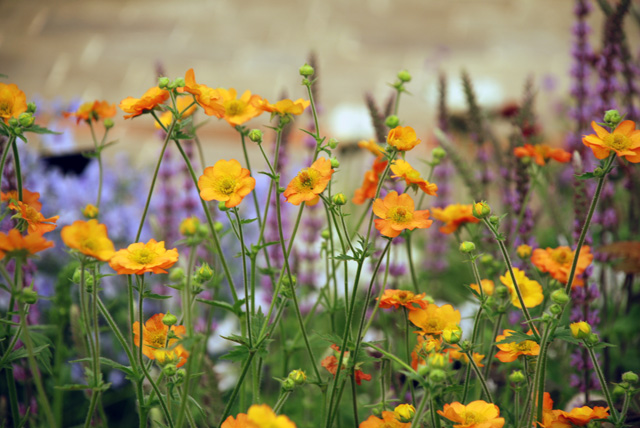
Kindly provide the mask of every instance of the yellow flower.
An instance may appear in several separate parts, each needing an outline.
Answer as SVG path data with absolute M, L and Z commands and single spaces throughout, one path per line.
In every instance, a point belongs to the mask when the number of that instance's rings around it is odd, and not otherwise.
M 164 315 L 163 313 L 158 313 L 151 317 L 142 327 L 142 337 L 143 347 L 142 351 L 144 355 L 153 360 L 157 359 L 160 365 L 171 362 L 177 362 L 177 367 L 180 367 L 186 363 L 189 356 L 189 352 L 176 342 L 179 340 L 174 338 L 168 340 L 169 327 L 162 322 Z M 134 342 L 136 346 L 140 347 L 140 324 L 137 320 L 132 326 L 134 337 Z M 172 325 L 171 330 L 179 339 L 187 334 L 184 326 Z
M 223 105 L 219 102 L 220 96 L 216 90 L 205 85 L 199 84 L 195 81 L 194 69 L 189 69 L 185 75 L 185 85 L 183 90 L 192 94 L 197 102 L 203 109 L 205 113 L 210 116 L 214 116 L 221 118 L 224 114 L 225 110 Z
M 436 184 L 430 183 L 421 177 L 419 172 L 412 167 L 409 163 L 401 159 L 397 159 L 392 164 L 390 168 L 394 174 L 391 178 L 400 178 L 404 179 L 407 185 L 410 186 L 414 185 L 418 187 L 427 194 L 433 196 L 437 196 L 437 192 L 438 188 Z
M 130 113 L 129 115 L 125 115 L 124 118 L 127 119 L 137 116 L 152 110 L 159 105 L 164 103 L 170 96 L 169 92 L 156 86 L 149 89 L 139 100 L 132 97 L 128 97 L 122 100 L 119 106 L 126 113 Z
M 529 257 L 532 253 L 532 247 L 528 245 L 524 244 L 517 246 L 516 252 L 518 256 L 522 259 L 525 259 Z
M 383 147 L 376 143 L 375 140 L 371 139 L 367 141 L 363 140 L 359 141 L 358 145 L 359 147 L 367 150 L 377 157 L 380 156 L 384 155 L 385 152 Z
M 413 199 L 407 194 L 398 195 L 394 190 L 386 195 L 384 199 L 376 199 L 373 204 L 373 213 L 381 219 L 375 219 L 375 227 L 383 235 L 392 238 L 396 237 L 405 229 L 413 230 L 417 228 L 426 228 L 430 227 L 433 221 L 429 219 L 429 210 L 423 210 L 416 211 Z
M 440 227 L 439 231 L 445 234 L 449 234 L 454 232 L 462 225 L 466 223 L 477 223 L 481 220 L 473 216 L 471 203 L 467 205 L 457 204 L 451 204 L 444 208 L 433 208 L 432 213 L 434 218 L 445 223 L 445 225 Z
M 94 219 L 87 221 L 77 220 L 72 225 L 63 227 L 61 233 L 61 237 L 64 243 L 70 248 L 75 249 L 86 255 L 102 261 L 109 261 L 115 253 L 114 245 L 108 237 L 107 229 L 105 225 L 99 223 Z
M 457 428 L 502 428 L 505 423 L 505 419 L 499 417 L 500 411 L 496 405 L 481 400 L 477 400 L 470 403 L 466 406 L 458 402 L 454 402 L 450 404 L 445 404 L 443 410 L 438 410 L 437 413 L 455 423 L 452 427 Z
M 415 414 L 416 409 L 413 405 L 409 404 L 401 404 L 396 406 L 394 410 L 394 414 L 397 420 L 403 423 L 411 422 Z
M 401 305 L 408 310 L 415 310 L 419 308 L 426 308 L 428 302 L 424 300 L 425 296 L 425 293 L 415 294 L 413 292 L 405 290 L 385 289 L 383 296 L 380 300 L 379 307 L 385 309 L 393 308 L 398 309 Z
M 179 228 L 180 233 L 185 236 L 191 236 L 195 235 L 200 224 L 199 218 L 195 217 L 187 217 L 180 223 Z
M 99 209 L 95 206 L 92 204 L 87 204 L 83 210 L 82 209 L 82 214 L 87 218 L 89 219 L 93 219 L 97 218 L 99 213 Z
M 521 355 L 525 355 L 534 356 L 539 355 L 540 347 L 535 341 L 525 340 L 518 343 L 514 342 L 498 344 L 496 345 L 500 350 L 495 356 L 502 362 L 513 362 Z M 500 342 L 512 335 L 515 331 L 507 329 L 503 331 L 503 334 L 496 337 L 496 342 Z M 527 333 L 532 335 L 532 332 Z
M 27 111 L 27 105 L 25 93 L 19 89 L 17 85 L 0 83 L 0 116 L 6 124 L 10 118 L 18 118 L 19 115 Z
M 566 246 L 561 246 L 554 249 L 550 248 L 543 249 L 539 248 L 534 250 L 530 261 L 539 269 L 543 272 L 548 272 L 555 279 L 567 285 L 572 264 L 575 256 L 575 251 L 572 251 L 570 247 Z M 583 246 L 576 265 L 574 280 L 571 286 L 584 286 L 584 280 L 580 277 L 591 263 L 593 259 L 593 255 L 590 251 L 590 246 Z
M 481 280 L 481 285 L 483 292 L 486 296 L 491 296 L 494 292 L 495 286 L 493 281 L 488 279 L 485 279 Z M 481 294 L 480 291 L 479 285 L 474 283 L 469 286 L 479 294 Z
M 263 111 L 260 107 L 263 101 L 261 97 L 257 95 L 252 95 L 249 90 L 245 91 L 240 98 L 237 98 L 237 91 L 231 87 L 229 90 L 223 88 L 219 88 L 214 91 L 220 99 L 217 102 L 223 106 L 224 110 L 223 115 L 214 114 L 214 115 L 227 121 L 233 127 L 240 125 L 255 117 L 260 115 Z
M 40 211 L 39 211 L 32 206 L 22 202 L 17 200 L 17 204 L 12 202 L 7 207 L 18 212 L 14 217 L 20 218 L 27 222 L 29 233 L 43 234 L 51 231 L 56 228 L 56 223 L 60 216 L 56 216 L 49 218 L 45 218 Z
M 54 246 L 54 243 L 45 239 L 41 234 L 36 234 L 30 233 L 26 235 L 22 235 L 17 229 L 12 229 L 6 234 L 0 231 L 0 260 L 6 256 L 13 257 L 29 256 Z
M 440 335 L 446 328 L 450 328 L 459 325 L 461 319 L 461 315 L 459 311 L 454 309 L 451 305 L 438 306 L 434 304 L 430 304 L 424 309 L 413 310 L 409 314 L 409 320 L 420 329 L 418 333 L 425 335 Z
M 310 105 L 310 101 L 302 99 L 299 99 L 295 101 L 288 99 L 280 100 L 274 104 L 270 104 L 265 98 L 260 106 L 260 108 L 264 111 L 283 116 L 286 115 L 299 115 L 303 113 L 306 108 Z
M 254 424 L 256 428 L 296 428 L 296 426 L 287 416 L 281 415 L 277 416 L 269 406 L 265 404 L 261 405 L 252 405 L 247 412 L 248 420 Z
M 407 151 L 412 149 L 422 141 L 417 138 L 415 130 L 411 127 L 407 126 L 407 127 L 398 126 L 390 131 L 387 137 L 387 143 L 391 146 L 395 147 L 398 151 Z
M 615 152 L 617 156 L 626 158 L 629 162 L 636 163 L 640 162 L 640 130 L 635 130 L 636 125 L 633 121 L 625 120 L 618 125 L 614 131 L 610 133 L 594 122 L 591 123 L 592 127 L 596 133 L 591 135 L 583 136 L 582 143 L 591 148 L 596 158 L 600 159 L 604 159 L 608 157 L 611 151 Z
M 131 244 L 126 249 L 122 249 L 116 252 L 109 262 L 112 269 L 116 270 L 118 274 L 136 274 L 141 275 L 148 272 L 156 273 L 167 273 L 167 269 L 177 262 L 179 257 L 177 249 L 165 249 L 164 241 L 157 242 L 153 238 L 145 244 L 141 242 Z
M 524 271 L 517 268 L 513 268 L 514 275 L 516 280 L 526 308 L 531 308 L 535 307 L 542 303 L 544 298 L 543 294 L 542 287 L 537 281 L 528 279 Z M 508 271 L 507 271 L 504 276 L 500 276 L 501 282 L 509 289 L 511 297 L 512 304 L 518 308 L 522 308 L 521 307 L 512 278 Z
M 198 183 L 201 198 L 206 201 L 216 200 L 225 203 L 226 208 L 231 208 L 240 204 L 244 197 L 248 195 L 255 187 L 255 179 L 250 176 L 250 170 L 241 167 L 240 163 L 237 160 L 233 159 L 229 161 L 221 160 L 215 163 L 213 167 L 207 167 L 204 171 L 203 175 L 199 178 Z
M 591 327 L 588 323 L 584 321 L 576 322 L 570 324 L 570 329 L 573 337 L 579 339 L 586 339 L 591 333 Z
M 304 202 L 314 203 L 318 200 L 319 196 L 326 188 L 334 171 L 331 166 L 331 162 L 325 158 L 318 158 L 311 166 L 300 171 L 294 179 L 292 179 L 287 188 L 283 194 L 287 201 L 294 205 L 298 205 Z
M 114 117 L 116 114 L 116 109 L 115 104 L 110 104 L 106 101 L 95 101 L 83 103 L 75 112 L 64 112 L 63 114 L 64 118 L 74 116 L 78 124 L 83 120 L 87 122 L 96 121 L 102 119 Z

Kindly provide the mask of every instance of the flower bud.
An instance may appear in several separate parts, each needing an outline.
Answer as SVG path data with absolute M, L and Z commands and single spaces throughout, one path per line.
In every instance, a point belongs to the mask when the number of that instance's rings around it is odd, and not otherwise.
M 634 384 L 638 382 L 639 378 L 637 374 L 633 372 L 629 371 L 625 372 L 622 376 L 622 380 L 631 384 Z
M 88 219 L 93 219 L 97 218 L 99 213 L 99 209 L 95 206 L 92 204 L 87 204 L 83 210 L 82 211 L 83 216 Z
M 304 371 L 297 369 L 299 370 L 293 370 L 289 373 L 288 378 L 292 380 L 296 386 L 304 385 L 306 383 L 307 377 Z
M 221 232 L 223 230 L 224 226 L 221 222 L 217 221 L 214 224 L 214 230 L 217 232 Z
M 176 384 L 179 384 L 183 382 L 183 381 L 186 377 L 186 370 L 181 368 L 180 370 L 179 368 L 176 374 Z
M 385 123 L 386 126 L 392 129 L 397 128 L 395 127 L 399 126 L 399 118 L 395 115 L 391 115 L 386 118 Z
M 489 222 L 493 225 L 497 227 L 500 223 L 500 218 L 497 216 L 494 215 L 489 217 Z
M 333 156 L 330 160 L 331 167 L 335 169 L 335 168 L 339 168 L 340 164 L 340 162 L 334 157 Z
M 158 86 L 160 89 L 164 89 L 167 88 L 170 83 L 170 79 L 167 77 L 160 77 L 158 80 Z
M 621 122 L 622 118 L 620 114 L 617 110 L 609 110 L 605 112 L 603 119 L 603 120 L 606 124 L 612 127 L 615 127 Z
M 182 235 L 188 237 L 193 236 L 197 233 L 200 222 L 197 217 L 189 217 L 182 220 L 179 226 L 179 230 Z
M 278 193 L 284 193 L 285 190 L 287 190 L 283 187 L 281 186 L 279 187 L 278 188 Z
M 567 304 L 570 300 L 570 298 L 563 289 L 558 289 L 551 293 L 551 300 L 555 303 L 563 306 Z
M 460 343 L 460 349 L 464 352 L 471 352 L 472 350 L 472 344 L 469 340 L 465 340 Z
M 28 288 L 24 288 L 21 292 L 20 299 L 23 303 L 29 304 L 31 305 L 36 303 L 38 299 L 38 295 L 36 291 L 33 290 Z
M 288 378 L 287 378 L 283 380 L 281 385 L 283 391 L 292 391 L 294 390 L 296 386 L 294 381 L 292 379 Z
M 469 241 L 465 241 L 460 244 L 459 249 L 462 253 L 471 253 L 475 251 L 476 247 L 474 243 Z
M 12 127 L 17 127 L 19 124 L 18 119 L 11 117 L 8 121 L 8 125 Z
M 461 340 L 462 334 L 462 329 L 458 326 L 454 326 L 452 327 L 446 328 L 443 330 L 442 337 L 444 341 L 450 344 L 457 344 Z
M 474 216 L 475 217 L 479 219 L 483 219 L 487 217 L 491 214 L 491 209 L 489 205 L 484 201 L 481 202 L 477 203 L 475 203 L 472 207 L 472 212 Z
M 519 370 L 512 372 L 509 377 L 509 380 L 516 385 L 522 383 L 526 379 L 524 374 Z
M 33 102 L 28 102 L 27 105 L 27 112 L 32 114 L 36 112 L 37 108 L 36 104 Z
M 106 129 L 109 129 L 113 127 L 114 125 L 113 119 L 109 118 L 105 118 L 103 122 L 104 125 Z
M 305 77 L 309 77 L 313 75 L 314 73 L 314 68 L 308 64 L 305 63 L 304 65 L 299 68 L 299 72 L 301 76 Z
M 494 259 L 492 255 L 488 254 L 485 254 L 480 257 L 480 262 L 484 265 L 489 265 L 493 263 Z
M 30 113 L 24 112 L 19 115 L 18 120 L 19 124 L 24 128 L 28 128 L 32 126 L 35 121 L 35 120 L 34 116 Z
M 328 144 L 331 149 L 335 149 L 337 148 L 339 143 L 338 140 L 334 138 L 330 138 L 328 141 Z
M 501 298 L 505 298 L 509 295 L 509 291 L 508 288 L 502 285 L 498 285 L 500 286 L 497 286 L 495 292 L 497 296 Z
M 337 205 L 341 206 L 346 204 L 347 203 L 347 199 L 345 195 L 343 193 L 339 193 L 335 195 L 334 195 L 332 200 L 335 205 Z
M 604 176 L 605 175 L 605 171 L 603 168 L 599 167 L 596 167 L 593 172 L 594 176 L 600 178 Z
M 516 252 L 519 258 L 524 259 L 525 259 L 531 256 L 532 252 L 532 247 L 528 245 L 524 244 L 521 245 L 516 248 Z
M 443 148 L 439 147 L 437 147 L 433 149 L 432 154 L 433 158 L 436 159 L 441 160 L 445 158 L 446 156 L 446 152 Z
M 548 323 L 552 321 L 553 319 L 552 315 L 551 315 L 548 313 L 543 313 L 541 317 L 541 321 L 544 323 Z
M 423 377 L 429 374 L 430 372 L 430 367 L 426 365 L 419 365 L 417 371 L 418 375 L 422 376 Z
M 445 381 L 446 379 L 446 374 L 444 370 L 440 369 L 432 369 L 430 373 L 429 378 L 433 383 L 441 383 Z
M 186 83 L 184 79 L 185 78 L 179 77 L 175 79 L 174 82 L 175 87 L 184 87 Z
M 624 388 L 619 384 L 617 386 L 616 384 L 613 390 L 612 389 L 612 394 L 615 400 L 619 399 L 626 394 L 626 389 Z
M 322 229 L 321 235 L 322 239 L 326 239 L 325 240 L 330 238 L 330 233 L 328 229 L 324 229 L 323 231 Z
M 622 382 L 617 385 L 620 387 L 624 390 L 628 390 L 629 389 L 631 385 L 627 382 Z
M 549 307 L 549 309 L 550 313 L 554 315 L 559 315 L 563 311 L 561 306 L 558 304 L 554 304 Z
M 585 340 L 585 341 L 588 346 L 592 346 L 597 345 L 600 341 L 598 334 L 592 333 L 588 335 L 588 336 Z
M 285 276 L 282 281 L 281 292 L 282 295 L 287 298 L 292 298 L 295 291 L 295 287 L 297 282 L 297 278 L 295 275 L 291 275 L 291 279 L 290 281 L 289 276 Z
M 218 206 L 219 210 L 224 212 L 228 210 L 229 208 L 226 207 L 226 202 L 224 201 L 220 201 L 218 204 Z
M 572 336 L 577 339 L 587 339 L 591 333 L 591 326 L 587 322 L 582 321 L 578 322 L 570 323 L 570 328 Z
M 196 275 L 196 279 L 199 283 L 203 283 L 209 280 L 213 277 L 214 273 L 213 271 L 208 264 L 209 263 L 204 262 L 197 271 Z
M 257 129 L 253 129 L 249 132 L 248 136 L 251 141 L 259 144 L 262 142 L 263 138 L 263 133 L 261 130 Z
M 172 282 L 179 282 L 183 280 L 185 276 L 185 274 L 183 268 L 179 267 L 175 267 L 170 270 L 169 276 L 169 280 Z
M 412 421 L 416 410 L 414 406 L 410 404 L 401 404 L 396 406 L 393 412 L 395 417 L 399 422 L 404 423 L 408 423 Z
M 400 81 L 404 83 L 410 82 L 412 77 L 411 77 L 410 73 L 406 70 L 401 70 L 403 71 L 398 72 L 397 76 Z
M 168 311 L 163 317 L 162 319 L 162 323 L 167 326 L 172 326 L 176 324 L 178 320 L 176 316 L 172 314 Z

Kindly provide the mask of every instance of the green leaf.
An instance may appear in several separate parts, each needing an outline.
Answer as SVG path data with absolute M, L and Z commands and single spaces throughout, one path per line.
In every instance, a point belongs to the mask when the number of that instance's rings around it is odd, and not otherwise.
M 553 336 L 552 335 L 552 339 L 556 339 L 568 342 L 574 344 L 578 345 L 583 343 L 583 341 L 579 339 L 576 339 L 571 333 L 570 329 L 569 329 L 565 327 L 560 327 L 558 328 L 557 328 Z
M 508 336 L 504 339 L 499 342 L 494 343 L 497 345 L 499 344 L 514 343 L 520 343 L 526 341 L 533 341 L 538 343 L 534 336 L 525 334 L 521 332 L 515 331 Z
M 51 134 L 60 135 L 63 133 L 61 132 L 52 131 L 44 127 L 39 126 L 34 124 L 30 127 L 23 130 L 25 132 L 30 132 L 38 134 Z
M 267 176 L 273 180 L 274 180 L 278 177 L 277 176 L 271 173 L 264 171 L 258 171 L 258 174 L 262 174 Z
M 234 342 L 238 343 L 244 346 L 247 346 L 247 338 L 246 338 L 242 336 L 233 334 L 234 335 L 224 336 L 219 336 L 225 339 Z
M 219 358 L 235 362 L 240 362 L 245 360 L 249 355 L 249 349 L 245 346 L 234 346 L 234 348 L 228 353 Z
M 21 348 L 13 350 L 6 359 L 5 363 L 3 367 L 6 368 L 10 368 L 12 362 L 21 359 L 29 357 L 27 351 L 25 347 L 21 347 Z M 36 356 L 50 346 L 48 345 L 44 345 L 33 348 L 33 355 Z
M 152 299 L 163 300 L 171 298 L 173 296 L 167 295 L 162 295 L 150 292 L 151 291 L 146 291 L 143 293 L 143 297 L 146 298 Z
M 103 365 L 119 370 L 129 376 L 135 376 L 133 369 L 129 366 L 125 366 L 122 364 L 105 357 L 100 357 L 100 363 Z M 75 360 L 69 361 L 70 363 L 91 362 L 94 360 L 88 356 L 87 358 L 83 358 Z
M 92 388 L 88 385 L 80 384 L 66 384 L 68 385 L 58 386 L 53 387 L 58 390 L 69 391 L 70 391 L 88 390 Z
M 216 307 L 227 310 L 235 314 L 238 314 L 235 308 L 230 304 L 226 302 L 214 300 L 209 300 L 201 298 L 196 298 L 196 301 Z
M 608 347 L 615 347 L 617 346 L 606 342 L 601 342 L 593 346 L 593 349 L 596 350 L 602 349 Z
M 597 176 L 592 172 L 588 172 L 580 175 L 575 174 L 574 176 L 579 179 L 583 179 L 582 180 L 595 178 Z
M 359 259 L 355 257 L 347 255 L 348 254 L 340 254 L 340 255 L 333 257 L 333 259 L 343 261 L 358 261 Z

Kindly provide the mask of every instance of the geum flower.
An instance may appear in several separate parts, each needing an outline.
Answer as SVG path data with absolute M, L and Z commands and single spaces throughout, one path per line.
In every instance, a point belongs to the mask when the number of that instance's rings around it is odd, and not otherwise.
M 378 158 L 382 156 L 384 156 L 385 151 L 383 147 L 378 144 L 375 140 L 371 139 L 369 140 L 362 140 L 358 142 L 358 147 L 368 150 L 370 152 Z
M 289 115 L 301 115 L 304 111 L 310 104 L 310 100 L 305 100 L 301 98 L 295 101 L 288 99 L 284 99 L 279 101 L 274 104 L 270 104 L 266 99 L 263 99 L 260 107 L 263 111 L 282 116 Z
M 372 415 L 367 419 L 361 423 L 360 422 L 359 428 L 411 428 L 411 422 L 400 422 L 397 418 L 395 413 L 390 411 L 382 411 L 382 419 Z
M 568 246 L 561 246 L 554 249 L 550 248 L 542 249 L 535 249 L 531 257 L 531 262 L 541 271 L 549 274 L 555 279 L 564 284 L 567 284 L 575 254 Z M 580 253 L 576 267 L 575 274 L 572 286 L 580 286 L 584 285 L 584 280 L 580 277 L 591 263 L 593 259 L 593 255 L 590 251 L 590 246 L 583 246 Z
M 296 428 L 296 426 L 286 415 L 276 415 L 274 411 L 266 404 L 260 405 L 252 405 L 246 414 L 241 413 L 237 415 L 237 417 L 230 416 L 222 423 L 221 428 Z
M 480 286 L 475 283 L 470 284 L 470 288 L 477 292 L 480 296 L 480 287 L 481 286 L 483 292 L 485 296 L 489 296 L 493 295 L 495 287 L 494 283 L 492 280 L 486 279 L 482 279 L 481 282 Z
M 539 355 L 540 349 L 539 344 L 531 340 L 526 340 L 518 342 L 514 342 L 500 343 L 516 332 L 513 330 L 505 329 L 502 335 L 498 335 L 496 338 L 497 347 L 501 350 L 495 356 L 502 362 L 513 362 L 521 355 L 534 356 Z M 532 335 L 531 331 L 527 334 Z
M 408 151 L 412 149 L 419 144 L 421 140 L 417 138 L 417 134 L 413 128 L 409 126 L 404 127 L 398 126 L 390 130 L 387 139 L 387 143 L 391 146 L 395 148 L 400 151 Z
M 537 281 L 529 279 L 524 272 L 517 268 L 513 268 L 514 275 L 524 303 L 527 308 L 532 308 L 537 306 L 542 303 L 544 299 L 542 287 Z M 511 276 L 507 270 L 504 276 L 500 276 L 501 281 L 509 290 L 512 304 L 518 308 L 522 308 Z
M 452 360 L 456 360 L 460 361 L 465 364 L 469 364 L 469 358 L 467 354 L 462 351 L 459 345 L 455 344 L 450 348 L 445 349 L 445 351 L 449 356 L 450 361 Z M 477 353 L 478 352 L 473 352 L 472 355 L 474 361 L 478 367 L 484 367 L 482 361 L 485 355 Z
M 42 205 L 39 200 L 40 194 L 37 192 L 32 192 L 25 188 L 23 188 L 23 195 L 22 202 L 32 207 L 38 211 L 42 210 Z M 0 193 L 0 201 L 8 203 L 15 202 L 19 202 L 19 195 L 17 190 L 12 190 Z
M 574 408 L 569 412 L 553 409 L 553 401 L 550 397 L 549 393 L 545 391 L 543 401 L 543 422 L 542 426 L 546 428 L 570 428 L 576 426 L 580 427 L 588 425 L 591 420 L 607 419 L 610 415 L 607 408 L 597 406 L 593 408 L 586 406 L 578 408 Z
M 195 74 L 193 69 L 189 69 L 185 75 L 185 86 L 178 91 L 183 92 L 185 91 L 192 94 L 197 102 L 203 109 L 205 113 L 210 116 L 215 116 L 219 118 L 223 116 L 225 111 L 224 106 L 219 102 L 220 96 L 216 90 L 203 84 L 198 84 L 195 79 Z
M 51 231 L 56 228 L 56 223 L 60 216 L 56 216 L 49 218 L 45 218 L 40 211 L 32 206 L 20 201 L 9 203 L 8 208 L 18 212 L 12 217 L 24 220 L 27 224 L 28 232 L 30 233 L 43 234 Z
M 334 171 L 331 166 L 331 162 L 325 158 L 318 158 L 310 167 L 302 169 L 291 181 L 283 194 L 287 201 L 294 205 L 299 205 L 303 202 L 307 202 L 314 205 L 318 200 L 320 195 L 326 188 Z
M 256 180 L 250 176 L 250 170 L 241 167 L 240 163 L 237 160 L 233 159 L 229 161 L 223 160 L 217 161 L 213 167 L 207 167 L 199 178 L 198 183 L 201 198 L 206 201 L 214 200 L 225 203 L 225 208 L 231 208 L 240 204 L 244 197 L 248 195 L 255 187 Z
M 61 233 L 61 237 L 64 243 L 70 248 L 77 250 L 83 254 L 97 259 L 103 261 L 109 261 L 115 253 L 115 249 L 113 243 L 108 237 L 106 225 L 98 223 L 94 218 L 88 221 L 77 220 L 72 225 L 63 227 Z
M 149 112 L 166 101 L 170 96 L 168 91 L 155 86 L 146 91 L 141 98 L 137 99 L 132 97 L 128 97 L 122 100 L 119 105 L 120 109 L 126 113 L 130 113 L 129 115 L 125 115 L 124 118 L 127 119 L 141 115 L 141 114 Z
M 381 219 L 375 219 L 375 227 L 383 235 L 392 238 L 396 237 L 405 229 L 413 230 L 417 228 L 423 229 L 430 227 L 433 221 L 429 219 L 429 210 L 424 210 L 416 211 L 413 199 L 407 194 L 398 195 L 394 190 L 386 195 L 384 199 L 376 199 L 373 204 L 373 213 Z
M 401 306 L 411 311 L 420 308 L 425 309 L 428 303 L 424 300 L 425 296 L 425 292 L 417 295 L 410 291 L 406 290 L 400 290 L 386 289 L 379 303 L 379 308 L 386 309 L 392 308 L 397 309 Z
M 116 114 L 116 108 L 115 104 L 110 104 L 106 101 L 97 101 L 88 102 L 81 104 L 75 112 L 64 112 L 63 115 L 66 118 L 71 117 L 75 117 L 78 125 L 82 121 L 89 122 L 94 121 L 98 121 L 102 119 L 114 117 Z
M 30 233 L 26 235 L 22 235 L 17 229 L 12 229 L 7 233 L 0 232 L 0 260 L 5 258 L 6 256 L 19 258 L 23 257 L 27 257 L 41 251 L 54 246 L 54 243 L 45 239 L 41 234 Z
M 400 178 L 405 180 L 407 186 L 414 186 L 419 188 L 428 195 L 437 196 L 438 185 L 430 183 L 421 177 L 419 172 L 412 167 L 409 163 L 401 159 L 397 159 L 392 164 L 390 168 L 394 174 L 391 178 Z
M 420 329 L 418 333 L 424 335 L 441 335 L 444 330 L 459 325 L 461 319 L 461 315 L 459 311 L 454 309 L 450 304 L 439 306 L 430 303 L 425 309 L 414 310 L 409 313 L 409 320 Z
M 549 159 L 553 159 L 561 163 L 568 163 L 571 159 L 571 153 L 559 148 L 553 148 L 545 144 L 538 144 L 536 145 L 526 144 L 522 147 L 514 147 L 514 155 L 519 158 L 529 157 L 534 160 L 537 165 L 544 166 Z
M 26 96 L 24 92 L 18 88 L 18 86 L 14 84 L 8 84 L 0 83 L 0 116 L 7 124 L 10 118 L 18 118 L 20 114 L 27 111 L 27 107 Z
M 340 348 L 334 344 L 330 348 L 334 351 L 334 355 L 326 356 L 321 362 L 321 366 L 323 367 L 333 375 L 335 376 L 337 372 L 338 368 L 338 364 L 340 352 Z M 372 377 L 368 374 L 366 374 L 360 369 L 361 363 L 356 363 L 354 372 L 356 383 L 359 385 L 361 385 L 362 380 L 370 381 Z M 349 356 L 349 351 L 345 351 L 343 357 L 342 365 L 342 369 L 346 369 Z
M 178 112 L 181 116 L 180 120 L 184 119 L 193 114 L 197 108 L 197 104 L 195 104 L 192 97 L 186 96 L 179 96 L 176 101 L 176 108 Z M 163 127 L 168 128 L 173 120 L 174 116 L 172 111 L 169 110 L 162 113 L 159 117 L 160 123 L 154 122 L 155 127 L 158 129 L 162 129 L 162 125 Z
M 445 404 L 443 410 L 438 410 L 437 413 L 455 423 L 452 427 L 457 428 L 503 428 L 506 419 L 499 417 L 500 411 L 496 404 L 488 403 L 482 400 L 478 400 L 470 403 L 466 406 L 458 402 L 454 402 L 450 404 Z
M 592 149 L 594 156 L 598 159 L 604 159 L 608 157 L 613 150 L 618 157 L 623 157 L 634 164 L 640 162 L 640 130 L 635 129 L 636 124 L 633 121 L 627 120 L 620 123 L 613 132 L 609 132 L 594 122 L 590 123 L 596 134 L 584 135 L 582 140 L 585 145 Z
M 444 222 L 446 224 L 440 227 L 439 231 L 445 234 L 449 234 L 454 232 L 462 225 L 468 223 L 477 223 L 481 220 L 473 216 L 471 203 L 467 205 L 459 204 L 452 204 L 442 208 L 433 208 L 432 212 L 434 219 Z
M 110 260 L 108 265 L 119 274 L 134 274 L 141 275 L 148 272 L 157 273 L 167 273 L 167 269 L 177 262 L 179 257 L 177 249 L 166 250 L 164 241 L 158 242 L 152 239 L 145 244 L 141 242 L 129 245 L 126 249 L 122 249 L 116 252 Z
M 142 340 L 143 346 L 142 351 L 144 355 L 153 360 L 157 360 L 162 364 L 172 360 L 178 368 L 185 364 L 189 356 L 189 352 L 184 349 L 181 345 L 177 344 L 178 339 L 174 338 L 168 340 L 169 327 L 162 322 L 164 315 L 163 313 L 159 313 L 152 316 L 142 327 Z M 140 324 L 137 320 L 133 325 L 134 342 L 136 346 L 140 347 Z M 186 335 L 186 329 L 184 326 L 174 325 L 170 329 L 179 339 Z
M 233 127 L 243 124 L 251 119 L 260 115 L 264 112 L 260 107 L 263 101 L 261 97 L 257 95 L 252 95 L 248 89 L 237 99 L 237 91 L 232 88 L 228 89 L 221 88 L 217 88 L 215 93 L 219 98 L 217 102 L 222 105 L 223 109 L 222 115 L 214 112 L 213 115 L 226 121 Z
M 380 178 L 386 167 L 388 162 L 384 157 L 380 156 L 373 161 L 372 169 L 365 172 L 363 183 L 361 187 L 355 191 L 355 193 L 352 202 L 359 205 L 362 204 L 368 200 L 376 197 L 376 193 Z

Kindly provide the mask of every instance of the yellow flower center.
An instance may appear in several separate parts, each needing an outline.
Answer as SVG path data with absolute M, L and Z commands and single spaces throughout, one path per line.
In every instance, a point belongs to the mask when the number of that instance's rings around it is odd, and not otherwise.
M 525 341 L 518 343 L 515 345 L 515 349 L 519 352 L 529 351 L 533 348 L 532 347 L 535 342 L 526 340 Z
M 401 291 L 396 294 L 395 299 L 399 302 L 404 303 L 411 300 L 414 296 L 413 292 L 407 291 Z
M 413 220 L 413 212 L 409 210 L 405 207 L 393 207 L 389 212 L 388 217 L 396 223 L 407 223 Z
M 237 116 L 241 115 L 245 112 L 247 105 L 246 103 L 240 100 L 232 100 L 224 103 L 225 110 L 226 116 Z
M 551 254 L 551 258 L 556 262 L 561 265 L 569 262 L 572 261 L 572 253 L 568 250 L 563 248 L 559 248 L 554 250 L 553 250 Z
M 311 191 L 316 185 L 320 174 L 317 170 L 309 168 L 301 170 L 297 177 L 298 185 L 298 189 L 302 191 Z
M 614 150 L 620 151 L 628 149 L 631 145 L 631 140 L 627 136 L 613 133 L 606 136 L 603 140 L 604 144 L 608 147 Z
M 0 101 L 0 117 L 10 117 L 12 114 L 12 105 L 13 104 L 8 101 Z
M 133 262 L 138 264 L 143 265 L 147 264 L 153 261 L 158 255 L 146 248 L 133 251 L 128 258 Z
M 26 208 L 25 209 L 23 213 L 23 218 L 26 220 L 33 222 L 39 222 L 40 218 L 39 213 L 37 210 L 32 207 L 28 205 L 22 205 Z
M 465 424 L 471 424 L 481 422 L 483 422 L 487 419 L 482 416 L 482 415 L 475 412 L 464 412 L 463 416 Z
M 151 346 L 155 348 L 164 348 L 166 340 L 166 335 L 161 331 L 155 331 L 153 332 L 147 332 L 145 339 L 146 344 Z
M 231 176 L 227 176 L 219 180 L 217 184 L 217 189 L 219 193 L 223 194 L 228 196 L 234 193 L 237 184 L 235 179 Z

